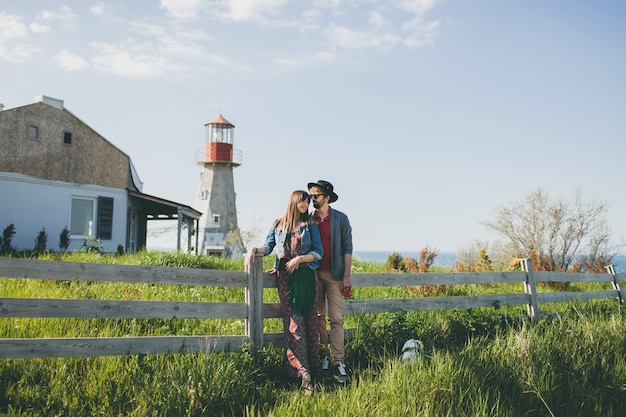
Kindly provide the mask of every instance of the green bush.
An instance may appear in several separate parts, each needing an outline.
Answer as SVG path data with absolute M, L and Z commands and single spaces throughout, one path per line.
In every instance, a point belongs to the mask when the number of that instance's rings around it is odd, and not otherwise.
M 3 230 L 2 237 L 0 240 L 0 254 L 7 254 L 11 253 L 12 249 L 11 242 L 12 244 L 12 239 L 15 234 L 15 224 L 10 224 Z
M 35 240 L 35 245 L 33 250 L 38 253 L 42 253 L 46 251 L 47 246 L 47 242 L 48 236 L 45 230 L 45 228 L 42 228 Z
M 70 232 L 67 226 L 66 225 L 59 235 L 59 248 L 62 253 L 65 253 L 69 247 L 71 242 L 70 237 Z

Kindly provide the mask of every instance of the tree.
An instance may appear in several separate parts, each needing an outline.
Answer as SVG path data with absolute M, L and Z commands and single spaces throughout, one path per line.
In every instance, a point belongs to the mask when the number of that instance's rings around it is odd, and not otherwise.
M 258 217 L 250 224 L 249 228 L 245 229 L 240 229 L 240 238 L 243 245 L 243 252 L 245 252 L 248 248 L 256 245 L 260 246 L 264 244 L 264 240 L 259 240 L 262 238 L 266 238 L 262 231 L 261 226 L 263 222 L 263 217 Z
M 457 260 L 453 266 L 454 270 L 460 272 L 471 272 L 500 271 L 507 270 L 512 260 L 517 258 L 517 252 L 511 250 L 510 245 L 508 245 L 500 239 L 491 242 L 477 239 L 457 249 Z
M 573 269 L 580 270 L 580 264 L 596 265 L 600 261 L 609 264 L 619 246 L 614 243 L 606 218 L 608 207 L 606 203 L 585 199 L 581 191 L 577 190 L 571 203 L 561 199 L 551 200 L 546 192 L 541 189 L 534 190 L 521 202 L 499 208 L 495 222 L 485 222 L 484 225 L 500 234 L 510 247 L 511 252 L 520 257 L 531 257 L 543 260 L 541 269 L 555 271 L 569 271 Z

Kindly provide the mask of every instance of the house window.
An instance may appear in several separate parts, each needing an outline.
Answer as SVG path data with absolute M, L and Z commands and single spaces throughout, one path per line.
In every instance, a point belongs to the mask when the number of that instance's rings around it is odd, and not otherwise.
M 39 130 L 38 126 L 30 125 L 29 125 L 27 130 L 27 134 L 29 139 L 39 139 Z
M 63 137 L 63 143 L 67 145 L 71 145 L 72 143 L 72 132 L 64 132 Z
M 114 199 L 109 197 L 98 197 L 97 237 L 103 240 L 111 240 L 112 236 L 113 220 L 113 207 Z
M 94 199 L 78 198 L 72 198 L 71 208 L 70 235 L 73 237 L 89 237 L 93 235 L 94 204 Z
M 219 224 L 220 222 L 220 215 L 213 215 L 213 223 L 215 224 Z

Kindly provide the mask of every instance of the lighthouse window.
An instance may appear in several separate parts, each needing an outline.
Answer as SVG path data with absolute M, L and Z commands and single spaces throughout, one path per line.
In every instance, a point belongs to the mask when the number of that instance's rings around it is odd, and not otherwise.
M 64 132 L 63 141 L 63 143 L 67 145 L 71 145 L 72 143 L 72 132 Z
M 212 125 L 208 131 L 208 137 L 209 141 L 213 142 L 222 143 L 227 143 L 232 144 L 233 140 L 233 134 L 232 129 L 227 125 Z
M 219 224 L 220 222 L 220 215 L 213 215 L 213 223 L 215 224 Z
M 207 191 L 209 190 L 203 189 L 201 192 L 201 199 L 204 200 L 208 199 L 209 192 Z

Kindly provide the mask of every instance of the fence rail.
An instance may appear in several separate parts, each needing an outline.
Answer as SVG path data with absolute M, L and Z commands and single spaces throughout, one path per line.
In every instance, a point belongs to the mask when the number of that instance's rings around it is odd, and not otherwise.
M 283 338 L 281 333 L 263 333 L 264 318 L 281 318 L 279 303 L 263 303 L 263 288 L 277 288 L 277 279 L 263 272 L 261 258 L 257 257 L 252 263 L 251 273 L 200 269 L 64 262 L 0 258 L 0 277 L 7 278 L 42 279 L 70 281 L 110 282 L 230 287 L 244 288 L 245 302 L 191 302 L 132 300 L 56 299 L 0 297 L 0 318 L 95 318 L 214 319 L 234 318 L 246 319 L 245 335 L 102 337 L 76 338 L 0 338 L 0 358 L 23 358 L 101 356 L 135 354 L 164 354 L 231 351 L 240 349 L 246 343 L 258 346 L 279 342 Z M 622 301 L 622 293 L 619 282 L 626 279 L 626 273 L 617 274 L 612 266 L 607 267 L 607 274 L 595 274 L 534 272 L 530 260 L 524 259 L 522 263 L 523 271 L 512 272 L 460 273 L 413 273 L 353 274 L 353 287 L 370 287 L 522 283 L 523 293 L 393 299 L 345 300 L 344 314 L 365 314 L 404 311 L 416 311 L 512 305 L 526 305 L 530 320 L 540 319 L 540 303 L 561 302 L 615 297 Z M 556 282 L 604 282 L 611 284 L 611 289 L 587 292 L 536 292 L 537 281 Z

